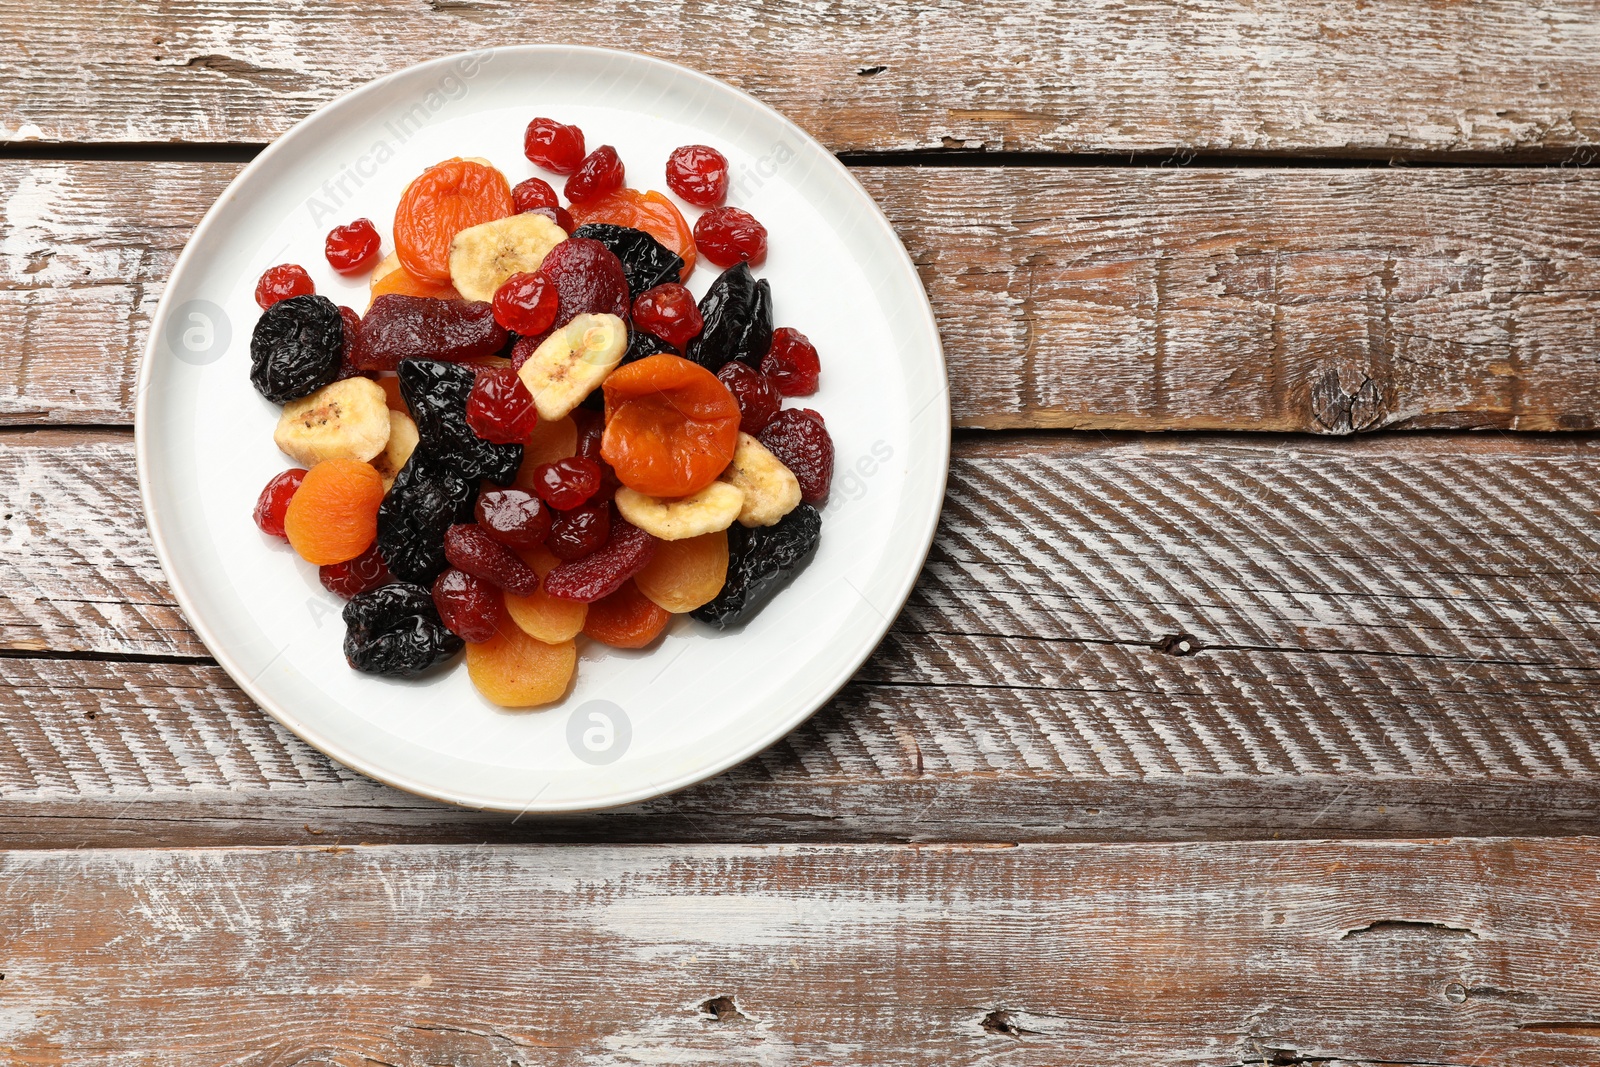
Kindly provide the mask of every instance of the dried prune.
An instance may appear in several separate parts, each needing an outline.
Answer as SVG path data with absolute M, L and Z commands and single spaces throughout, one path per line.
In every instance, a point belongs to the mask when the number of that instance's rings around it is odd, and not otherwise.
M 401 392 L 417 426 L 420 451 L 453 467 L 462 478 L 472 481 L 487 479 L 500 486 L 509 485 L 514 479 L 522 458 L 522 444 L 498 444 L 479 437 L 467 423 L 467 405 L 475 380 L 473 368 L 457 364 L 430 360 L 406 359 L 398 368 Z
M 628 346 L 619 366 L 634 362 L 652 355 L 663 354 L 678 354 L 676 350 L 666 341 L 641 329 L 630 329 Z M 596 390 L 594 395 L 599 394 L 601 390 Z
M 376 543 L 392 574 L 406 582 L 429 584 L 447 565 L 444 549 L 444 535 L 452 524 L 471 520 L 475 485 L 447 463 L 431 458 L 419 447 L 401 469 L 378 511 Z
M 834 462 L 834 449 L 832 441 L 819 416 L 805 409 L 786 409 L 779 412 L 756 436 L 765 447 L 796 476 L 800 484 L 803 500 L 809 504 L 819 504 L 826 500 L 829 492 Z
M 459 569 L 451 568 L 442 573 L 434 582 L 432 588 L 433 601 L 446 628 L 468 641 L 478 643 L 491 640 L 506 618 L 503 598 L 499 590 L 490 583 Z
M 420 673 L 448 659 L 462 649 L 463 641 L 443 625 L 429 590 L 419 585 L 394 583 L 357 595 L 346 604 L 342 618 L 348 628 L 343 649 L 350 666 L 366 673 L 394 676 L 405 676 Z
M 557 244 L 546 256 L 540 269 L 545 276 L 555 282 L 559 298 L 559 309 L 554 325 L 558 329 L 580 314 L 612 314 L 624 319 L 628 318 L 631 299 L 626 273 L 620 261 L 604 244 L 592 239 L 574 237 Z
M 596 240 L 607 247 L 620 260 L 631 293 L 641 293 L 665 282 L 676 282 L 684 265 L 684 260 L 647 232 L 635 228 L 605 223 L 588 223 L 578 227 L 570 236 Z
M 758 369 L 762 358 L 770 348 L 773 330 L 770 285 L 765 279 L 758 281 L 753 277 L 747 264 L 741 262 L 725 271 L 714 281 L 699 305 L 704 324 L 700 336 L 689 342 L 686 352 L 687 357 L 714 373 L 729 361 L 736 359 Z
M 749 528 L 736 524 L 728 530 L 730 558 L 725 582 L 721 592 L 710 602 L 690 613 L 696 619 L 720 629 L 744 623 L 756 614 L 814 553 L 820 537 L 821 513 L 803 502 L 773 526 Z
M 509 344 L 510 336 L 495 320 L 492 305 L 482 302 L 413 296 L 397 293 L 384 293 L 373 302 L 357 333 L 353 362 L 364 370 L 395 370 L 403 359 L 420 359 L 457 362 L 499 354 Z
M 256 323 L 251 342 L 251 381 L 261 395 L 273 403 L 284 404 L 309 395 L 338 377 L 343 342 L 343 323 L 337 306 L 325 297 L 313 294 L 290 297 L 276 302 L 263 313 Z
M 549 572 L 545 579 L 545 592 L 552 597 L 589 603 L 599 600 L 615 592 L 627 581 L 646 566 L 654 556 L 657 540 L 649 534 L 619 518 L 611 524 L 610 536 L 604 546 L 581 560 L 561 563 Z
M 444 542 L 446 558 L 452 566 L 493 584 L 517 596 L 531 596 L 539 590 L 538 573 L 509 548 L 490 537 L 488 533 L 474 523 L 452 525 L 446 532 Z

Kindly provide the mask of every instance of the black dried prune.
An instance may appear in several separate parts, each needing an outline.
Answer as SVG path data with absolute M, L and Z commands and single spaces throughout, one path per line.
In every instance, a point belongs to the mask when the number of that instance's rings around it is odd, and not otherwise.
M 630 328 L 629 342 L 619 366 L 628 364 L 655 354 L 678 354 L 676 349 L 669 343 L 643 330 Z
M 352 351 L 352 363 L 361 370 L 395 370 L 404 359 L 420 359 L 456 362 L 500 354 L 510 341 L 510 334 L 494 320 L 492 304 L 458 299 L 445 300 L 390 293 L 376 298 L 357 330 Z
M 429 590 L 418 585 L 395 583 L 357 595 L 346 604 L 342 616 L 347 628 L 343 651 L 351 667 L 362 672 L 390 676 L 406 676 L 420 673 L 450 658 L 464 647 L 463 641 L 443 625 Z
M 720 629 L 746 622 L 755 615 L 814 553 L 820 537 L 821 514 L 808 504 L 802 503 L 773 526 L 749 528 L 736 524 L 728 530 L 730 557 L 725 584 L 716 598 L 691 613 L 694 618 Z
M 770 285 L 765 279 L 756 282 L 747 264 L 742 262 L 725 271 L 715 280 L 699 304 L 704 323 L 701 335 L 688 343 L 686 357 L 714 373 L 731 360 L 736 359 L 758 369 L 771 344 L 773 325 Z
M 487 479 L 503 487 L 513 482 L 522 459 L 522 444 L 497 444 L 478 437 L 466 422 L 466 405 L 476 377 L 472 368 L 458 364 L 429 360 L 407 359 L 398 368 L 401 393 L 417 425 L 420 450 L 451 468 L 468 481 Z
M 595 240 L 606 246 L 621 261 L 631 294 L 638 294 L 665 282 L 676 282 L 684 265 L 684 260 L 650 234 L 640 229 L 604 223 L 589 223 L 578 227 L 570 236 Z
M 344 326 L 338 307 L 323 296 L 308 294 L 280 300 L 264 311 L 255 326 L 251 341 L 251 381 L 261 395 L 273 403 L 284 404 L 309 395 L 338 378 L 343 344 Z
M 377 522 L 377 545 L 392 574 L 404 581 L 427 585 L 448 566 L 444 550 L 444 534 L 451 525 L 471 519 L 476 485 L 446 464 L 433 459 L 418 447 L 399 472 L 379 508 Z

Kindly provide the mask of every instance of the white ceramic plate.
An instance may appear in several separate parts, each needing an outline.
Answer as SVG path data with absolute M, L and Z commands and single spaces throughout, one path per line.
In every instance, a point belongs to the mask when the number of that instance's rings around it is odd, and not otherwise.
M 249 695 L 289 729 L 342 763 L 399 788 L 467 806 L 529 812 L 586 810 L 635 802 L 705 779 L 754 754 L 800 724 L 846 682 L 881 638 L 911 589 L 935 530 L 948 463 L 949 412 L 941 347 L 930 308 L 909 258 L 874 202 L 836 159 L 795 125 L 737 90 L 686 69 L 637 55 L 578 47 L 505 47 L 432 61 L 372 82 L 301 122 L 248 166 L 210 209 L 179 260 L 152 325 L 136 398 L 138 467 L 150 529 L 178 602 L 213 655 Z M 366 308 L 366 278 L 346 282 L 328 267 L 321 248 L 331 226 L 362 216 L 375 220 L 386 242 L 399 193 L 422 168 L 451 156 L 485 156 L 515 183 L 538 172 L 521 153 L 522 129 L 535 114 L 581 124 L 590 145 L 615 144 L 634 186 L 664 190 L 664 159 L 681 143 L 711 143 L 729 156 L 735 181 L 728 202 L 750 209 L 770 229 L 770 256 L 758 274 L 771 280 L 777 321 L 812 338 L 824 358 L 823 388 L 802 403 L 823 412 L 836 445 L 835 479 L 816 559 L 752 623 L 721 635 L 684 617 L 649 651 L 626 653 L 591 645 L 581 654 L 576 683 L 562 705 L 530 712 L 503 712 L 479 698 L 460 665 L 419 681 L 392 681 L 355 673 L 343 662 L 341 601 L 321 588 L 315 569 L 255 529 L 250 516 L 259 487 L 289 463 L 271 444 L 277 411 L 248 384 L 248 341 L 258 314 L 252 288 L 266 266 L 300 262 L 333 301 Z M 704 264 L 691 283 L 702 294 L 716 270 Z

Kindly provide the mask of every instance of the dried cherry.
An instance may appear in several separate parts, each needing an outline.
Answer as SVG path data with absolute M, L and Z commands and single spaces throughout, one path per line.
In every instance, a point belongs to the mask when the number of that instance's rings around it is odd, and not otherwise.
M 773 526 L 749 528 L 736 524 L 728 530 L 730 557 L 726 579 L 721 592 L 708 603 L 690 613 L 696 619 L 721 629 L 746 622 L 755 615 L 815 552 L 820 537 L 821 515 L 814 507 L 802 502 Z
M 535 208 L 554 208 L 559 206 L 559 200 L 555 191 L 549 183 L 538 177 L 530 177 L 512 188 L 513 207 L 517 213 L 525 213 Z
M 338 226 L 329 232 L 325 241 L 325 256 L 332 267 L 341 274 L 357 273 L 374 266 L 379 259 L 381 240 L 375 227 L 370 220 L 363 218 L 348 224 Z
M 588 154 L 567 180 L 563 191 L 571 204 L 582 204 L 594 201 L 624 186 L 625 168 L 614 147 L 609 145 L 603 145 Z
M 761 361 L 760 368 L 774 383 L 783 396 L 809 396 L 817 391 L 820 374 L 820 360 L 816 349 L 805 335 L 789 327 L 783 327 L 774 331 L 770 349 Z
M 770 423 L 781 407 L 782 398 L 776 386 L 766 375 L 744 363 L 731 360 L 717 372 L 717 376 L 734 396 L 741 410 L 740 431 L 755 436 Z
M 443 543 L 446 530 L 452 525 L 472 519 L 474 485 L 449 465 L 429 457 L 419 446 L 400 471 L 378 510 L 376 544 L 392 573 L 403 581 L 428 584 L 447 566 Z
M 308 472 L 304 469 L 294 468 L 274 476 L 261 491 L 253 512 L 253 521 L 263 533 L 287 540 L 284 524 L 284 517 L 291 499 Z
M 341 563 L 325 565 L 319 568 L 319 578 L 323 586 L 337 595 L 347 599 L 389 583 L 392 579 L 378 547 L 374 544 L 367 551 L 352 559 Z
M 621 263 L 631 293 L 641 293 L 665 282 L 677 280 L 684 265 L 683 259 L 644 230 L 606 223 L 585 223 L 571 233 L 572 237 L 596 240 L 611 250 Z
M 300 295 L 277 301 L 263 313 L 255 325 L 251 341 L 251 381 L 261 395 L 274 403 L 283 404 L 309 395 L 338 377 L 343 345 L 343 323 L 337 307 L 324 296 Z
M 810 505 L 825 502 L 829 492 L 834 461 L 834 450 L 831 438 L 820 417 L 805 409 L 787 409 L 780 412 L 757 436 L 761 443 L 795 475 L 800 484 L 802 500 Z
M 281 264 L 267 269 L 259 278 L 254 294 L 256 302 L 264 310 L 285 299 L 297 296 L 312 295 L 315 291 L 314 283 L 303 267 L 295 264 Z
M 633 324 L 681 352 L 692 339 L 700 334 L 705 322 L 691 292 L 687 287 L 675 282 L 667 282 L 642 291 L 634 300 L 632 310 Z
M 649 563 L 655 552 L 657 542 L 654 537 L 620 518 L 612 522 L 609 536 L 604 546 L 581 560 L 562 563 L 548 573 L 544 587 L 547 594 L 555 598 L 589 603 L 610 595 Z
M 579 126 L 563 124 L 547 117 L 537 117 L 528 124 L 524 137 L 525 156 L 533 163 L 558 174 L 569 175 L 577 170 L 585 157 L 584 135 Z
M 611 314 L 626 319 L 629 311 L 630 297 L 626 274 L 620 261 L 604 244 L 592 239 L 574 237 L 557 244 L 546 256 L 540 268 L 542 273 L 555 283 L 559 296 L 559 310 L 553 326 L 561 327 L 579 314 Z
M 403 359 L 418 359 L 460 362 L 499 354 L 511 340 L 505 329 L 496 321 L 491 304 L 457 299 L 440 299 L 392 293 L 379 296 L 372 304 L 357 333 L 354 362 L 364 370 L 395 370 Z
M 576 225 L 568 211 L 564 208 L 558 205 L 546 207 L 534 207 L 527 210 L 541 214 L 548 218 L 564 231 L 570 234 Z
M 543 271 L 529 273 L 521 272 L 511 275 L 495 292 L 492 303 L 495 320 L 505 329 L 521 336 L 531 336 L 545 333 L 553 326 L 559 307 L 559 293 L 556 286 Z
M 462 649 L 463 641 L 444 627 L 429 590 L 417 584 L 394 583 L 359 594 L 346 604 L 342 616 L 347 628 L 343 651 L 351 667 L 362 672 L 392 676 L 405 676 L 420 673 L 450 658 Z
M 665 175 L 667 185 L 670 190 L 688 203 L 702 207 L 715 207 L 725 200 L 729 185 L 729 166 L 727 158 L 716 149 L 703 145 L 685 145 L 674 150 L 668 158 Z
M 551 510 L 538 496 L 519 488 L 488 490 L 480 494 L 473 514 L 477 523 L 492 538 L 512 548 L 533 548 L 543 543 L 551 525 Z
M 474 523 L 452 525 L 444 535 L 444 553 L 450 565 L 491 583 L 507 592 L 520 596 L 531 596 L 539 589 L 538 573 L 508 547 L 495 540 L 484 530 Z
M 550 552 L 559 559 L 566 561 L 582 559 L 599 549 L 609 540 L 611 521 L 611 506 L 609 502 L 594 502 L 555 516 L 545 544 Z
M 539 498 L 556 510 L 567 511 L 585 504 L 599 489 L 602 479 L 602 470 L 597 461 L 580 456 L 575 456 L 540 465 L 534 472 L 534 486 Z
M 522 444 L 538 423 L 538 414 L 532 397 L 514 371 L 507 366 L 478 369 L 469 393 L 466 409 L 466 423 L 479 438 L 498 444 Z
M 508 620 L 502 595 L 492 584 L 464 571 L 451 567 L 436 578 L 432 586 L 432 598 L 443 624 L 452 632 L 468 642 L 479 643 L 490 640 Z
M 693 232 L 697 249 L 710 262 L 721 267 L 729 267 L 741 262 L 759 266 L 764 260 L 767 250 L 767 232 L 764 226 L 746 211 L 735 207 L 717 207 L 706 212 L 696 221 Z
M 468 424 L 466 410 L 476 377 L 473 368 L 459 364 L 407 358 L 398 368 L 402 395 L 417 426 L 420 451 L 432 458 L 448 464 L 463 478 L 472 481 L 484 478 L 504 487 L 513 481 L 522 458 L 522 445 L 497 443 L 480 438 Z
M 746 264 L 741 263 L 723 272 L 714 282 L 698 305 L 704 324 L 700 335 L 689 343 L 685 353 L 689 359 L 714 372 L 734 358 L 757 368 L 772 344 L 772 313 L 770 287 L 765 278 L 757 282 Z

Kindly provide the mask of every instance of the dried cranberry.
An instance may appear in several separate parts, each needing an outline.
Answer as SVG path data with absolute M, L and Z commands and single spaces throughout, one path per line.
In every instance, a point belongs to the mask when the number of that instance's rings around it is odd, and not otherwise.
M 445 555 L 450 565 L 491 583 L 516 595 L 531 596 L 539 587 L 539 575 L 508 547 L 496 541 L 476 524 L 456 524 L 447 529 L 444 540 Z
M 816 392 L 820 373 L 820 359 L 815 348 L 805 335 L 791 328 L 783 327 L 774 331 L 770 349 L 761 362 L 760 369 L 769 377 L 784 396 L 807 396 Z
M 294 468 L 283 472 L 273 477 L 261 491 L 253 512 L 253 519 L 260 530 L 268 535 L 286 539 L 284 519 L 290 500 L 299 487 L 307 473 L 306 469 Z
M 365 373 L 354 363 L 354 347 L 361 321 L 359 313 L 346 306 L 338 306 L 338 312 L 341 320 L 342 334 L 342 343 L 340 363 L 337 380 L 343 380 Z
M 324 587 L 339 596 L 348 599 L 389 583 L 393 579 L 375 543 L 359 556 L 346 562 L 322 566 L 319 570 L 319 578 Z
M 585 238 L 571 238 L 551 248 L 539 270 L 556 285 L 559 296 L 559 309 L 554 325 L 561 327 L 579 314 L 610 314 L 625 318 L 629 315 L 630 296 L 623 267 L 616 255 L 598 241 Z
M 676 283 L 664 283 L 641 293 L 634 301 L 632 309 L 633 323 L 639 328 L 666 342 L 682 352 L 689 341 L 700 334 L 703 324 L 703 319 L 694 296 L 687 287 Z
M 257 304 L 264 310 L 285 299 L 296 296 L 309 295 L 315 292 L 314 283 L 304 268 L 294 264 L 282 264 L 270 268 L 263 273 L 258 281 L 254 294 Z
M 495 320 L 492 307 L 486 303 L 452 299 L 439 299 L 392 293 L 379 296 L 372 304 L 357 334 L 354 363 L 365 370 L 394 370 L 404 358 L 458 362 L 501 353 L 510 337 Z
M 718 207 L 705 212 L 695 223 L 693 234 L 697 249 L 712 263 L 725 269 L 742 261 L 754 266 L 761 264 L 765 259 L 767 248 L 767 232 L 764 226 L 747 212 L 735 207 Z
M 363 218 L 348 224 L 339 226 L 330 231 L 325 241 L 325 255 L 330 265 L 337 271 L 343 274 L 355 273 L 369 268 L 375 264 L 379 257 L 381 240 L 375 227 L 370 220 Z
M 716 149 L 703 145 L 685 145 L 673 151 L 666 164 L 666 182 L 670 190 L 688 203 L 702 207 L 711 207 L 721 204 L 727 196 L 729 181 L 728 159 Z
M 808 409 L 788 409 L 779 412 L 757 436 L 761 443 L 794 474 L 799 482 L 803 501 L 809 504 L 821 504 L 828 496 L 834 461 L 833 444 L 820 415 Z
M 577 170 L 585 155 L 584 135 L 580 127 L 560 123 L 550 118 L 538 117 L 531 121 L 525 131 L 524 144 L 525 155 L 532 163 L 559 174 L 568 175 Z
M 552 207 L 535 207 L 528 210 L 532 213 L 541 214 L 555 222 L 558 227 L 570 234 L 575 228 L 575 224 L 570 214 L 565 208 L 558 206 Z
M 730 361 L 717 372 L 717 376 L 735 397 L 741 410 L 740 430 L 747 434 L 756 435 L 770 423 L 781 407 L 782 398 L 775 384 L 763 373 L 737 361 Z
M 432 598 L 445 627 L 466 641 L 478 643 L 490 640 L 507 620 L 502 594 L 494 585 L 462 570 L 451 568 L 439 575 L 432 585 Z
M 564 192 L 568 201 L 573 204 L 588 204 L 624 186 L 625 168 L 613 146 L 603 145 L 587 155 L 565 183 Z
M 591 499 L 600 487 L 602 476 L 600 464 L 593 460 L 579 455 L 537 466 L 533 474 L 535 490 L 541 499 L 557 510 L 566 511 L 579 507 Z
M 559 559 L 566 561 L 581 559 L 593 553 L 606 543 L 609 537 L 611 522 L 611 505 L 607 502 L 598 502 L 555 515 L 546 544 L 549 551 Z
M 510 276 L 495 292 L 492 303 L 495 320 L 505 329 L 522 336 L 537 335 L 552 328 L 559 308 L 559 293 L 555 284 L 541 272 L 520 272 Z
M 594 602 L 614 592 L 649 563 L 655 553 L 657 542 L 655 538 L 620 518 L 613 523 L 610 534 L 604 546 L 581 560 L 561 563 L 546 575 L 545 590 L 551 597 L 586 602 Z
M 506 366 L 478 369 L 467 400 L 465 417 L 468 425 L 479 438 L 498 444 L 519 444 L 525 442 L 538 423 L 538 415 L 533 399 L 515 372 Z
M 493 539 L 514 548 L 533 548 L 543 543 L 551 524 L 551 510 L 536 496 L 519 488 L 489 490 L 480 495 L 475 508 L 475 517 L 479 526 Z
M 554 189 L 549 183 L 538 177 L 530 177 L 512 188 L 513 208 L 518 213 L 525 213 L 535 208 L 554 208 L 560 205 Z

